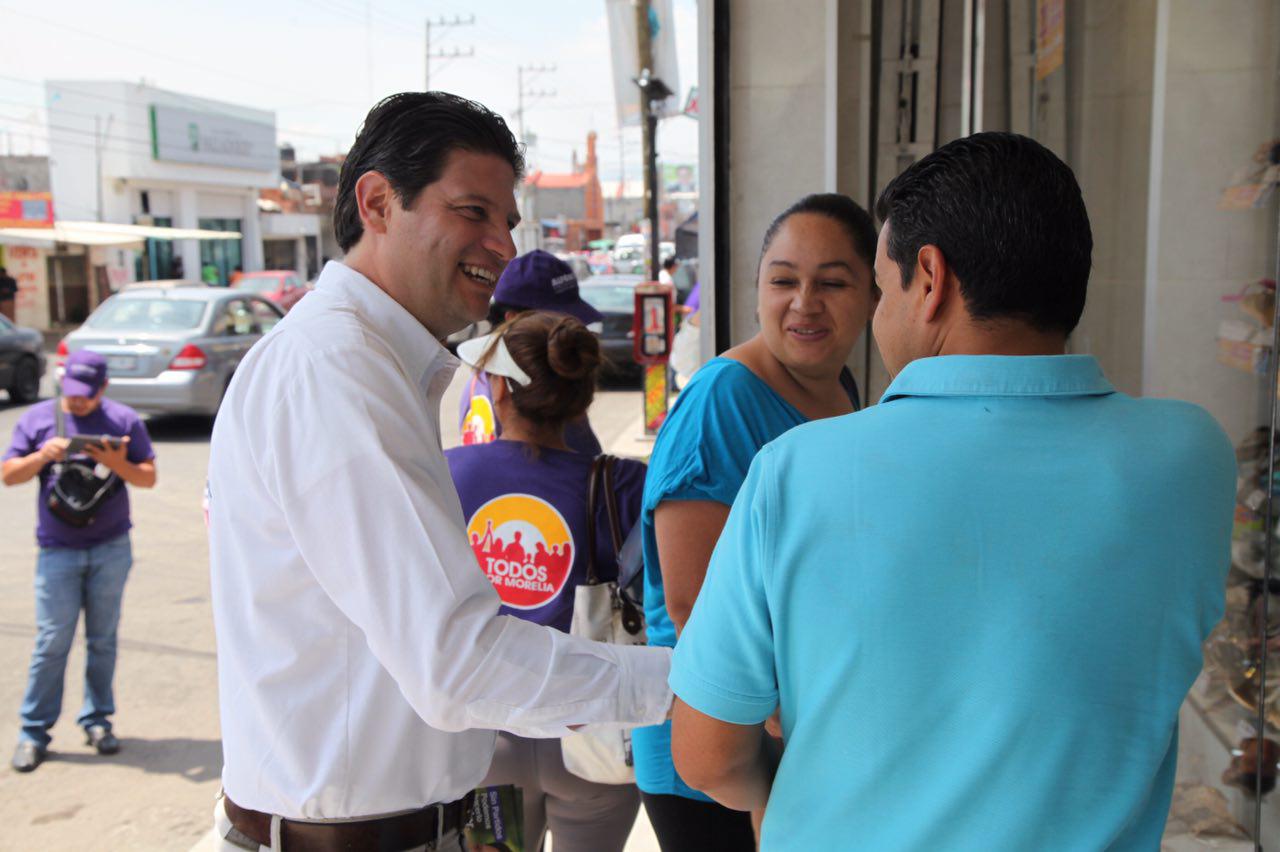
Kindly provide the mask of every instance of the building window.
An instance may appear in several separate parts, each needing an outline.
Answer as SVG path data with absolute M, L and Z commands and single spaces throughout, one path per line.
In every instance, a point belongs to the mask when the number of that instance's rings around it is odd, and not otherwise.
M 160 280 L 183 277 L 174 268 L 175 249 L 173 241 L 165 240 L 147 239 L 142 253 L 136 257 L 135 281 Z M 159 227 L 173 227 L 172 217 L 152 217 L 149 223 Z
M 201 262 L 200 279 L 206 283 L 217 286 L 227 286 L 234 272 L 243 269 L 242 250 L 242 239 L 232 240 L 201 240 Z M 242 219 L 202 218 L 198 220 L 198 227 L 205 230 L 241 232 Z

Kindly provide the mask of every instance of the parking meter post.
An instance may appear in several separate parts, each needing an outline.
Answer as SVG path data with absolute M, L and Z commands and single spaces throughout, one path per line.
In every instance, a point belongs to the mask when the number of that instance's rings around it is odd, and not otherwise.
M 667 372 L 674 332 L 674 287 L 656 282 L 646 282 L 636 286 L 633 325 L 633 358 L 644 367 L 643 417 L 646 435 L 655 435 L 665 419 L 669 406 L 670 391 Z

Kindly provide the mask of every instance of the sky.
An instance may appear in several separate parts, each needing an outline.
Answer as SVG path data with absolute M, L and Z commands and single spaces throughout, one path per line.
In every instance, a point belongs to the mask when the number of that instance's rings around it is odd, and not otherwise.
M 532 168 L 567 172 L 574 150 L 583 158 L 587 131 L 596 130 L 602 179 L 641 177 L 640 130 L 617 127 L 605 0 L 456 0 L 420 3 L 409 0 L 225 0 L 215 2 L 136 0 L 59 0 L 46 4 L 0 0 L 0 29 L 5 35 L 0 72 L 0 154 L 47 154 L 43 80 L 139 80 L 161 88 L 275 112 L 279 141 L 294 144 L 301 159 L 345 151 L 368 108 L 382 95 L 424 88 L 425 20 L 474 20 L 474 24 L 432 28 L 432 51 L 475 53 L 471 57 L 432 60 L 431 86 L 476 99 L 505 116 L 516 130 L 517 66 L 554 65 L 556 70 L 535 74 L 525 88 L 556 93 L 530 101 L 525 112 Z M 680 100 L 697 81 L 696 0 L 674 0 Z M 697 163 L 697 121 L 676 115 L 659 123 L 658 154 L 663 163 Z

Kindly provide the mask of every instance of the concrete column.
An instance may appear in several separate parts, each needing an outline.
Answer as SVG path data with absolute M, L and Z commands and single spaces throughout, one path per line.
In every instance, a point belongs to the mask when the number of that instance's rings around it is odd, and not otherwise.
M 737 0 L 732 4 L 729 54 L 730 222 L 716 224 L 712 207 L 713 96 L 711 59 L 712 31 L 710 3 L 699 4 L 700 62 L 700 98 L 703 110 L 700 147 L 702 153 L 700 226 L 704 235 L 700 276 L 705 285 L 702 297 L 708 325 L 713 312 L 730 312 L 731 344 L 740 343 L 756 333 L 756 269 L 762 237 L 773 217 L 803 195 L 833 190 L 849 195 L 865 206 L 870 206 L 870 3 L 866 0 L 825 0 L 821 3 L 781 4 L 767 0 Z M 729 305 L 713 303 L 711 233 L 727 226 L 731 289 Z M 859 371 L 865 360 L 862 344 L 850 361 Z M 704 333 L 704 355 L 711 355 L 712 334 Z
M 242 262 L 244 271 L 258 271 L 264 269 L 264 253 L 262 239 L 262 232 L 256 192 L 243 196 L 242 227 Z
M 827 0 L 823 3 L 781 4 L 767 0 L 745 0 L 733 3 L 730 39 L 730 89 L 731 207 L 733 215 L 729 230 L 733 304 L 715 309 L 732 311 L 732 342 L 740 342 L 755 334 L 756 268 L 763 231 L 777 214 L 805 194 L 829 190 L 846 192 L 865 204 L 864 172 L 865 148 L 858 133 L 864 120 L 861 81 L 857 78 L 861 50 L 867 46 L 861 0 Z
M 177 228 L 198 228 L 198 203 L 196 189 L 189 187 L 185 187 L 177 190 L 177 205 L 174 218 Z M 187 280 L 201 280 L 200 245 L 198 240 L 182 240 L 175 248 L 177 254 L 182 258 L 184 275 Z
M 1083 4 L 1067 4 L 1065 67 L 1050 76 L 1067 75 L 1068 160 L 1080 184 L 1091 221 L 1094 242 L 1093 262 L 1085 313 L 1070 342 L 1073 352 L 1094 354 L 1117 389 L 1135 395 L 1142 393 L 1143 299 L 1146 260 L 1145 246 L 1152 147 L 1151 125 L 1156 34 L 1156 0 L 1135 0 L 1121 5 L 1105 0 L 1088 0 Z M 1038 122 L 1036 138 L 1050 147 L 1063 131 Z M 1028 123 L 1014 128 L 1026 132 L 1031 129 Z
M 299 280 L 304 282 L 308 279 L 306 273 L 307 255 L 306 236 L 300 236 L 295 239 L 295 268 L 299 276 Z
M 1237 170 L 1248 165 L 1259 146 L 1280 135 L 1280 113 L 1275 92 L 1280 62 L 1280 7 L 1270 0 L 1221 0 L 1210 5 L 1196 0 L 1158 0 L 1155 36 L 1154 94 L 1151 107 L 1150 157 L 1145 244 L 1117 246 L 1122 251 L 1145 254 L 1141 381 L 1143 394 L 1185 399 L 1205 406 L 1237 441 L 1261 422 L 1259 377 L 1220 365 L 1214 356 L 1214 337 L 1219 320 L 1243 316 L 1236 305 L 1221 300 L 1249 283 L 1275 274 L 1276 210 L 1275 201 L 1260 210 L 1216 210 L 1218 196 Z

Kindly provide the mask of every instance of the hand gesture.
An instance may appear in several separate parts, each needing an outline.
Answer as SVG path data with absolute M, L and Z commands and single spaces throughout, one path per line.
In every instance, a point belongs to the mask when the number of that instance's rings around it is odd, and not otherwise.
M 65 437 L 52 437 L 45 441 L 40 447 L 39 452 L 46 463 L 61 462 L 65 457 L 67 448 L 69 444 L 69 439 Z
M 128 443 L 130 439 L 127 435 L 119 439 L 119 443 L 112 442 L 105 444 L 91 444 L 85 447 L 85 452 L 96 462 L 102 464 L 114 472 L 119 473 L 122 468 L 128 464 L 127 455 Z

